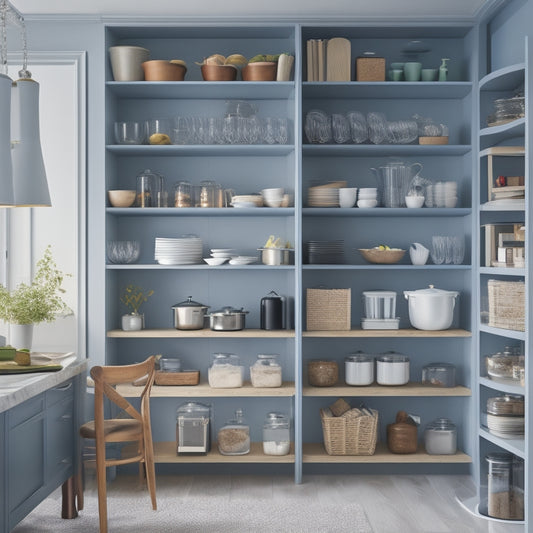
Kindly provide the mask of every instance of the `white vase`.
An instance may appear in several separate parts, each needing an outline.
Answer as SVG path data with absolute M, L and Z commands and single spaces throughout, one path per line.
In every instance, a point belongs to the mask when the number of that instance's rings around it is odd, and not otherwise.
M 137 314 L 127 314 L 122 316 L 122 329 L 125 331 L 135 331 L 143 329 L 143 315 Z
M 9 324 L 9 344 L 17 349 L 26 349 L 31 350 L 32 345 L 33 331 L 33 324 Z

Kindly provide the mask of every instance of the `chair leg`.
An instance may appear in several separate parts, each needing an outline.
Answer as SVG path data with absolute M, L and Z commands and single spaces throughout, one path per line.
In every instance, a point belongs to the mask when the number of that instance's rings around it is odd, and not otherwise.
M 155 469 L 154 460 L 153 445 L 151 439 L 146 439 L 145 443 L 144 454 L 144 464 L 146 472 L 147 486 L 151 498 L 152 506 L 153 510 L 157 510 L 156 493 L 156 488 Z
M 84 509 L 84 469 L 83 462 L 81 462 L 77 473 L 74 478 L 75 484 L 74 491 L 75 489 L 75 495 L 77 503 L 77 508 L 79 511 Z
M 96 473 L 97 479 L 98 501 L 99 515 L 100 533 L 108 533 L 107 524 L 107 506 L 106 483 L 105 445 L 105 442 L 96 442 Z

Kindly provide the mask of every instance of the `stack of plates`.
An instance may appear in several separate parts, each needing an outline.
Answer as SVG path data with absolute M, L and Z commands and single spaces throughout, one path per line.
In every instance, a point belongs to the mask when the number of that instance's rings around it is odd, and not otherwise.
M 201 239 L 195 236 L 186 236 L 178 238 L 155 238 L 155 259 L 159 264 L 166 265 L 183 265 L 200 263 L 202 260 L 202 243 Z
M 518 438 L 524 438 L 524 416 L 508 416 L 494 415 L 487 413 L 487 426 L 490 433 L 501 438 L 507 439 Z
M 308 203 L 309 207 L 339 207 L 339 188 L 346 187 L 346 181 L 338 181 L 326 185 L 310 187 L 308 190 Z
M 232 265 L 244 265 L 251 264 L 257 262 L 257 257 L 253 256 L 235 256 L 230 259 L 229 264 Z
M 218 258 L 223 258 L 227 260 L 237 255 L 236 250 L 232 249 L 212 249 L 210 250 L 211 254 L 210 253 L 211 257 Z
M 344 262 L 344 240 L 337 240 L 335 241 L 309 241 L 307 244 L 308 258 L 309 264 L 336 264 Z

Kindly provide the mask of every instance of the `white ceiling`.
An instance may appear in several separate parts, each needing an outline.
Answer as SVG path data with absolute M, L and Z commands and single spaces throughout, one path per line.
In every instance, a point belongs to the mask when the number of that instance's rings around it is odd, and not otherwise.
M 278 19 L 330 19 L 352 17 L 360 20 L 381 18 L 390 19 L 474 19 L 486 6 L 502 1 L 488 0 L 293 0 L 196 0 L 187 2 L 182 0 L 158 0 L 154 2 L 141 0 L 11 0 L 12 4 L 26 17 L 37 15 L 57 16 L 62 15 L 88 15 L 97 16 L 148 17 L 223 18 L 227 21 L 234 19 L 259 18 Z

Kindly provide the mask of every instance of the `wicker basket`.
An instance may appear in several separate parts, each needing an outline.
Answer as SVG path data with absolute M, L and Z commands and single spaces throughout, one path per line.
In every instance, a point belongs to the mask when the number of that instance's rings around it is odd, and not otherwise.
M 306 305 L 307 331 L 329 331 L 350 330 L 351 326 L 351 289 L 307 289 L 307 301 Z
M 336 418 L 329 409 L 320 409 L 323 432 L 324 444 L 326 451 L 329 455 L 374 455 L 377 439 L 378 412 L 372 409 L 373 416 L 362 414 L 359 409 L 353 409 Z
M 521 331 L 525 331 L 525 284 L 522 282 L 514 282 L 495 280 L 488 280 L 488 286 L 489 326 L 506 329 Z

